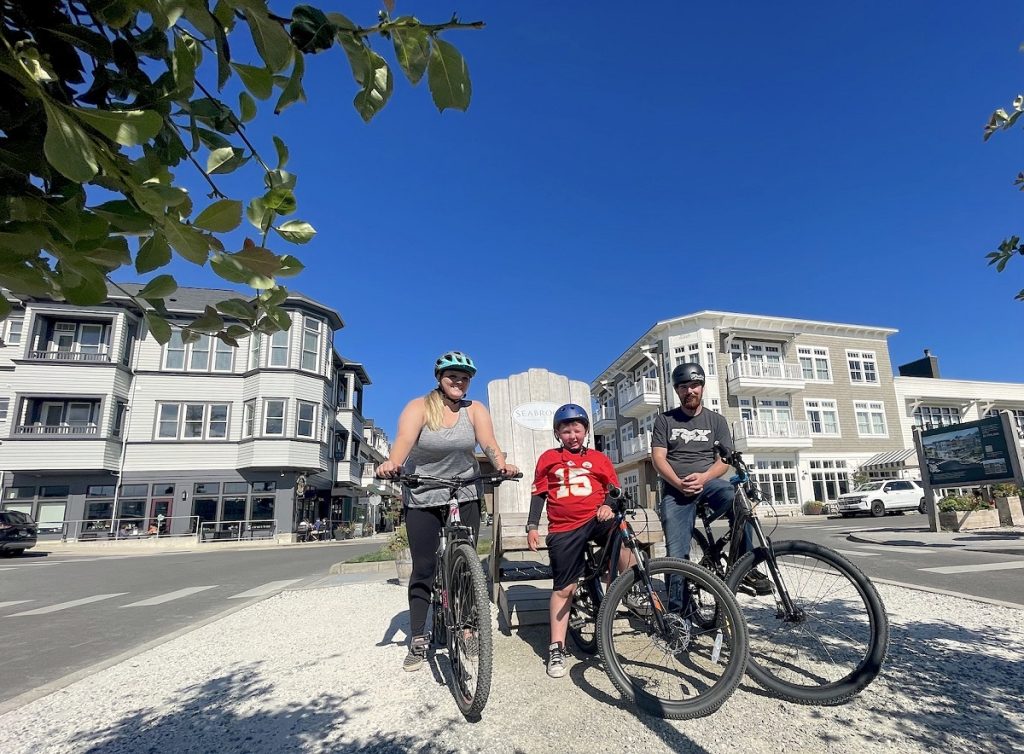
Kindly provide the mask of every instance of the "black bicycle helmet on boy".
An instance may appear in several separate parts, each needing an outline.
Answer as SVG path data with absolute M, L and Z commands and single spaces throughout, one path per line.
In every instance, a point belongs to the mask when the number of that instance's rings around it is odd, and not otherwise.
M 571 421 L 580 421 L 589 431 L 590 421 L 587 412 L 580 405 L 569 403 L 561 406 L 555 411 L 553 418 L 553 430 L 557 433 L 561 424 Z
M 472 378 L 476 373 L 477 369 L 471 357 L 464 353 L 459 351 L 448 351 L 442 355 L 436 360 L 434 368 L 435 378 L 440 378 L 441 373 L 445 370 L 450 369 L 465 372 Z
M 704 370 L 699 363 L 693 362 L 686 362 L 678 365 L 674 368 L 671 375 L 673 387 L 690 382 L 697 382 L 704 384 L 706 379 Z

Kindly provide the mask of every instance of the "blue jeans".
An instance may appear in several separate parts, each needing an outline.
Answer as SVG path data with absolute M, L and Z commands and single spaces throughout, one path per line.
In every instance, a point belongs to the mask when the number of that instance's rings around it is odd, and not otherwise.
M 688 560 L 697 512 L 698 503 L 704 502 L 714 520 L 725 514 L 732 525 L 735 517 L 733 505 L 735 493 L 733 486 L 724 478 L 709 479 L 700 493 L 694 496 L 685 496 L 675 487 L 662 482 L 662 494 L 660 516 L 665 537 L 667 556 Z M 680 579 L 673 578 L 669 584 L 670 610 L 677 611 L 683 608 Z M 753 547 L 753 528 L 749 520 L 744 527 L 743 552 L 749 552 Z

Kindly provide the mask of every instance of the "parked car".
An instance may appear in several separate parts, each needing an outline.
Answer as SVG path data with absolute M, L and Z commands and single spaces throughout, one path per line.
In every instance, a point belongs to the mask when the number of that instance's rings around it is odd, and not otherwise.
M 21 555 L 24 551 L 36 545 L 38 529 L 36 522 L 29 515 L 19 511 L 0 511 L 0 555 L 6 556 L 15 555 Z
M 926 508 L 923 488 L 920 482 L 915 480 L 880 480 L 863 484 L 854 491 L 839 496 L 837 503 L 839 512 L 844 518 L 860 513 L 869 513 L 873 516 L 880 517 L 889 513 L 910 510 L 917 510 L 923 513 Z

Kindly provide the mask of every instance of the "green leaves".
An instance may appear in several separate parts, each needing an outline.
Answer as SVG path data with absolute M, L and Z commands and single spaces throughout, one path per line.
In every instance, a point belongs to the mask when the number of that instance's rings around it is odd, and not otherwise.
M 170 275 L 165 274 L 155 277 L 145 286 L 138 293 L 139 297 L 146 299 L 162 299 L 174 293 L 178 287 L 174 278 Z
M 426 30 L 418 26 L 400 27 L 393 29 L 391 34 L 397 59 L 410 82 L 414 85 L 418 84 L 426 70 L 430 56 L 430 39 Z M 416 22 L 415 18 L 407 16 L 395 20 L 397 22 Z
M 296 56 L 292 71 L 290 76 L 275 107 L 274 111 L 275 115 L 279 114 L 287 107 L 297 101 L 306 101 L 306 96 L 302 86 L 302 80 L 304 73 L 304 64 L 302 56 Z
M 208 157 L 206 169 L 209 174 L 219 174 L 230 173 L 242 166 L 248 161 L 242 148 L 228 146 L 212 150 Z
M 118 111 L 92 110 L 80 108 L 69 108 L 78 119 L 92 127 L 112 140 L 124 146 L 136 146 L 150 140 L 162 129 L 163 121 L 156 112 L 142 110 Z
M 171 260 L 171 251 L 166 239 L 161 233 L 155 233 L 142 244 L 136 257 L 135 263 L 137 272 L 145 274 L 168 264 Z
M 236 63 L 232 63 L 231 67 L 239 76 L 247 90 L 256 98 L 262 100 L 268 99 L 273 91 L 273 75 L 268 69 Z
M 241 224 L 242 204 L 239 200 L 223 199 L 215 202 L 200 213 L 193 221 L 193 225 L 204 230 L 220 233 L 232 231 Z
M 64 114 L 60 105 L 50 103 L 49 99 L 44 99 L 43 104 L 46 113 L 47 127 L 44 143 L 44 151 L 47 161 L 58 171 L 68 179 L 80 183 L 88 183 L 98 172 L 98 163 L 90 138 L 76 122 Z
M 287 221 L 274 229 L 282 238 L 293 243 L 304 244 L 311 240 L 316 233 L 314 227 L 305 221 Z
M 172 333 L 171 328 L 167 321 L 162 317 L 151 311 L 145 311 L 144 316 L 147 327 L 156 341 L 162 345 L 167 343 L 170 339 Z
M 431 52 L 428 70 L 428 83 L 434 103 L 441 112 L 449 108 L 465 111 L 469 106 L 471 95 L 471 85 L 467 66 L 462 56 L 454 46 L 440 39 L 435 39 Z
M 294 48 L 291 39 L 280 23 L 271 19 L 266 9 L 259 10 L 246 8 L 243 12 L 250 29 L 254 43 L 260 56 L 273 74 L 285 69 L 293 57 Z
M 164 231 L 168 244 L 184 258 L 191 262 L 201 266 L 205 264 L 208 258 L 209 246 L 207 239 L 199 232 L 190 226 L 184 225 L 169 216 L 164 224 Z
M 333 43 L 334 27 L 323 12 L 316 8 L 306 5 L 299 5 L 292 10 L 292 22 L 289 30 L 291 39 L 302 53 L 316 53 L 330 48 Z

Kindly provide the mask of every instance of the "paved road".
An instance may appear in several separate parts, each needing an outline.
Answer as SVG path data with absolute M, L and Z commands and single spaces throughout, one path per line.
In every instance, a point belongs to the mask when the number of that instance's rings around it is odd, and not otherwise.
M 1024 605 L 1024 550 L 978 551 L 979 545 L 972 545 L 972 549 L 949 545 L 915 546 L 909 533 L 905 543 L 893 546 L 851 541 L 858 531 L 883 527 L 890 529 L 927 527 L 927 515 L 909 513 L 902 516 L 841 518 L 801 518 L 790 524 L 783 517 L 774 532 L 767 528 L 773 540 L 802 539 L 829 546 L 844 555 L 871 578 L 951 591 Z M 896 532 L 889 539 L 900 542 L 900 535 Z
M 45 544 L 23 557 L 0 560 L 0 702 L 12 697 L 253 600 L 327 574 L 331 564 L 380 547 L 381 543 L 346 542 L 231 551 L 203 550 L 133 555 L 45 555 Z

